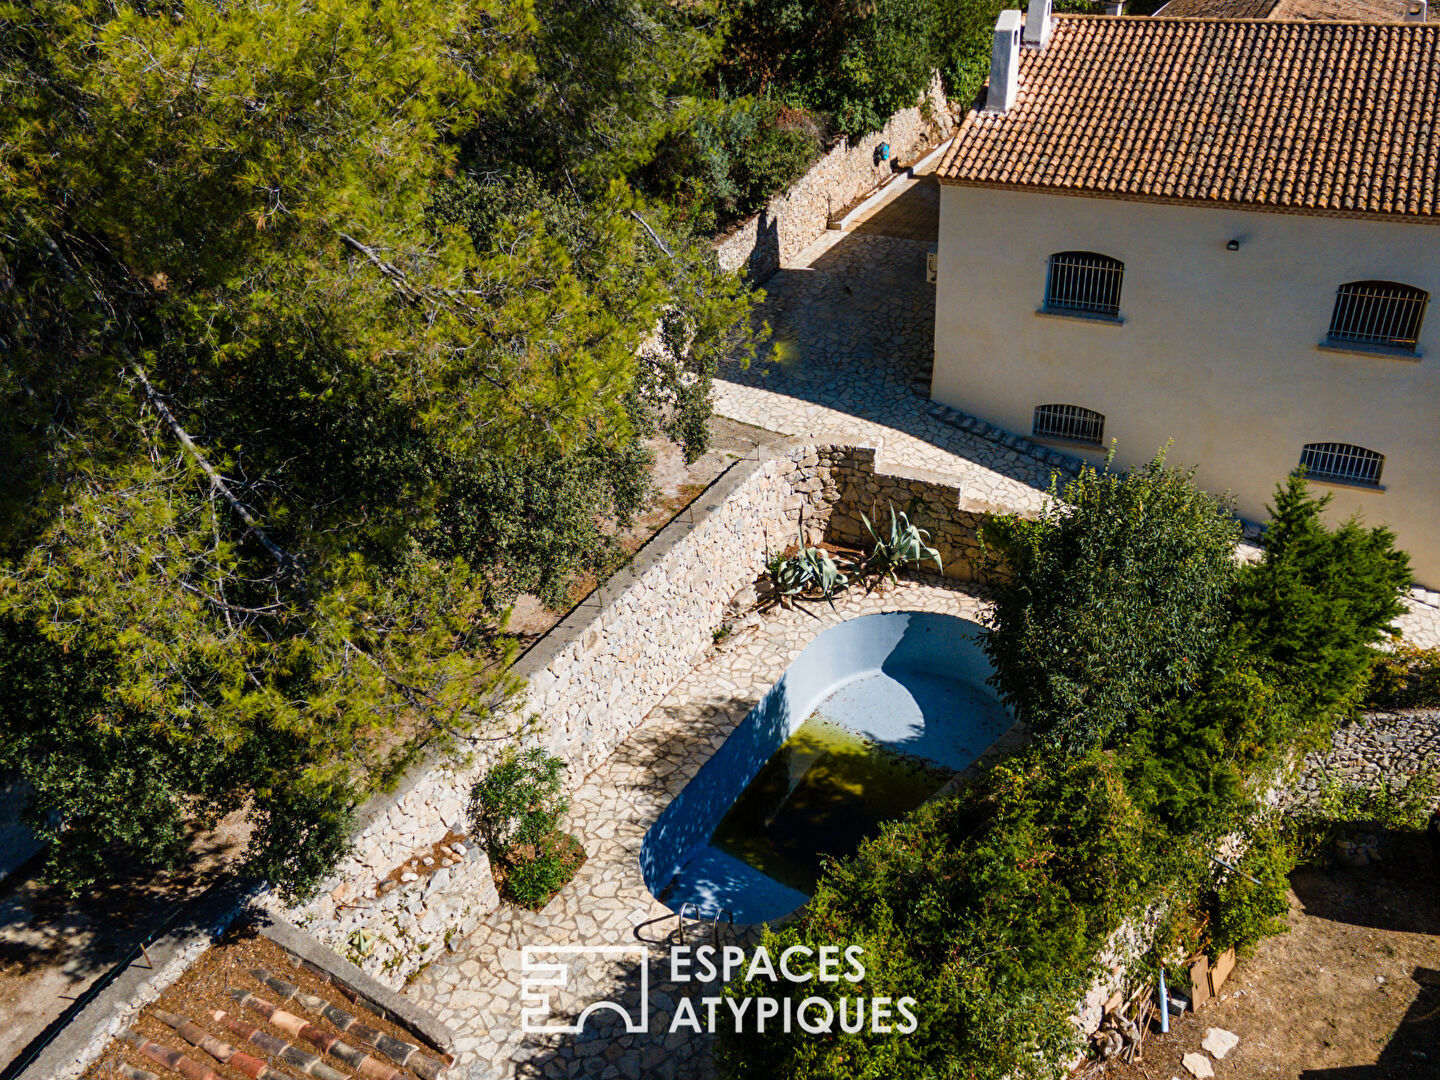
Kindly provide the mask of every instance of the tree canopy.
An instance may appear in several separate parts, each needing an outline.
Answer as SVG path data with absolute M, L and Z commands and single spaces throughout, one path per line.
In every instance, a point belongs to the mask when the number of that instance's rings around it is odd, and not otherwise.
M 713 44 L 705 4 L 681 14 L 645 0 L 577 9 L 507 0 L 445 0 L 425 5 L 327 0 L 124 2 L 39 0 L 0 6 L 0 395 L 0 767 L 20 771 L 34 786 L 30 821 L 52 839 L 51 872 L 74 888 L 96 878 L 116 852 L 143 864 L 173 864 L 191 827 L 243 807 L 255 825 L 251 864 L 288 888 L 308 887 L 343 847 L 350 810 L 425 751 L 487 736 L 491 705 L 508 690 L 503 610 L 521 590 L 558 602 L 575 573 L 602 569 L 609 526 L 641 505 L 648 463 L 643 438 L 662 429 L 701 451 L 709 376 L 719 356 L 750 349 L 749 291 L 628 186 L 627 175 L 673 118 Z M 577 34 L 619 41 L 637 27 L 638 40 L 588 71 L 557 63 Z M 652 28 L 677 49 L 649 52 Z M 522 160 L 549 168 L 525 181 Z

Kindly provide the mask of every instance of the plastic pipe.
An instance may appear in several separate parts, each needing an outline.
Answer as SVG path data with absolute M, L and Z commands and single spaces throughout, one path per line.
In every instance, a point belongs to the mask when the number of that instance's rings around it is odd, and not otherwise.
M 1158 986 L 1160 1013 L 1160 1027 L 1161 1033 L 1169 1033 L 1169 1000 L 1163 967 L 1159 973 Z

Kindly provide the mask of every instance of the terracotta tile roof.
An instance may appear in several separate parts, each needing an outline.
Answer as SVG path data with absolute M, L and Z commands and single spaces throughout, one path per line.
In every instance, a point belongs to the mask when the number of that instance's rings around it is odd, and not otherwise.
M 1165 5 L 1154 13 L 1157 17 L 1182 18 L 1222 18 L 1233 19 L 1266 18 L 1279 0 L 1170 0 Z
M 970 112 L 936 172 L 943 182 L 1129 198 L 1351 215 L 1407 216 L 1440 222 L 1440 25 L 1198 20 L 1103 16 L 1057 16 L 1047 49 L 1021 48 L 1017 101 L 1005 115 Z

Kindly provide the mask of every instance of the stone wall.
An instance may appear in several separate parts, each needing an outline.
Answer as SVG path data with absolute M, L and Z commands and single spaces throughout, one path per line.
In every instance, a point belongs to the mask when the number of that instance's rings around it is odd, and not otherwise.
M 762 573 L 767 553 L 793 541 L 801 517 L 821 523 L 840 493 L 830 464 L 843 457 L 852 475 L 873 467 L 874 450 L 853 447 L 825 448 L 797 441 L 769 459 L 738 461 L 677 519 L 650 540 L 628 567 L 608 580 L 518 661 L 514 670 L 528 685 L 509 710 L 514 721 L 525 723 L 526 737 L 567 761 L 569 782 L 576 785 L 617 747 L 712 644 L 730 598 Z M 265 902 L 380 980 L 397 986 L 499 905 L 487 858 L 471 845 L 459 859 L 433 848 L 450 833 L 465 833 L 464 802 L 469 787 L 499 753 L 499 745 L 490 742 L 457 764 L 435 762 L 414 770 L 396 793 L 373 800 L 363 811 L 353 850 L 311 903 L 287 911 L 271 896 Z M 392 885 L 397 867 L 425 854 L 448 861 Z
M 1313 799 L 1328 781 L 1377 788 L 1383 783 L 1394 784 L 1407 781 L 1422 772 L 1440 770 L 1440 711 L 1426 710 L 1402 713 L 1370 713 L 1335 730 L 1329 750 L 1307 755 L 1294 791 L 1296 797 L 1303 800 Z
M 930 543 L 940 554 L 944 577 L 970 582 L 981 581 L 978 533 L 985 520 L 1004 510 L 964 496 L 963 485 L 957 479 L 921 470 L 899 470 L 889 473 L 876 473 L 874 465 L 875 451 L 869 447 L 832 448 L 822 452 L 832 460 L 831 484 L 839 491 L 837 501 L 816 509 L 823 517 L 823 537 L 841 546 L 868 547 L 874 544 L 860 515 L 865 514 L 880 531 L 888 528 L 890 507 L 907 514 L 911 522 L 930 533 Z
M 854 139 L 844 138 L 787 190 L 771 199 L 764 210 L 735 229 L 715 245 L 720 264 L 726 271 L 744 267 L 752 280 L 765 281 L 787 261 L 824 233 L 831 219 L 875 189 L 893 172 L 892 162 L 911 162 L 952 134 L 954 124 L 938 73 L 927 89 L 920 106 L 901 110 L 893 115 L 883 129 Z M 890 144 L 890 160 L 877 162 L 875 150 L 882 143 Z

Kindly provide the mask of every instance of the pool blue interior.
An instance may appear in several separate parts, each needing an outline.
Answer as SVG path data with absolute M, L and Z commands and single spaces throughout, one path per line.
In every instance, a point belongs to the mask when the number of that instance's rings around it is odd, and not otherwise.
M 717 825 L 764 764 L 806 719 L 815 713 L 877 743 L 957 771 L 967 768 L 1013 723 L 1007 711 L 985 683 L 992 669 L 978 643 L 979 624 L 956 616 L 925 612 L 901 612 L 863 616 L 824 630 L 806 648 L 648 830 L 641 848 L 641 869 L 648 889 L 674 911 L 689 903 L 704 917 L 731 915 L 736 923 L 750 924 L 777 919 L 802 906 L 809 897 L 713 847 L 710 841 Z

